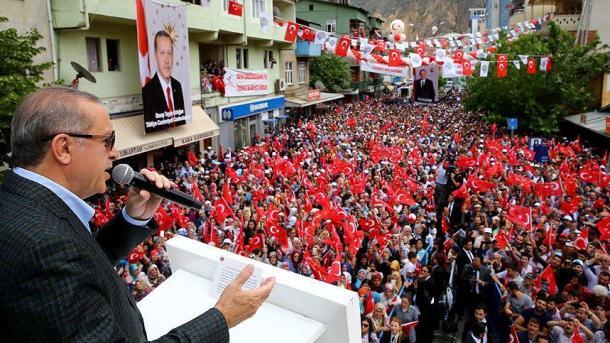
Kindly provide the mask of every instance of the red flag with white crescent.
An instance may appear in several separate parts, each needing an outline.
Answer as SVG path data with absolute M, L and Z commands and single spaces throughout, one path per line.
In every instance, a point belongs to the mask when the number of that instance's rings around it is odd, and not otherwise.
M 229 14 L 241 17 L 243 12 L 243 5 L 236 1 L 229 1 L 228 12 Z
M 536 63 L 534 59 L 533 58 L 529 58 L 528 60 L 527 67 L 527 73 L 531 75 L 532 74 L 536 74 Z
M 400 66 L 402 62 L 400 50 L 394 49 L 390 49 L 388 55 L 388 65 L 391 66 Z
M 338 56 L 343 57 L 347 56 L 347 53 L 350 47 L 351 41 L 350 37 L 347 35 L 342 35 L 338 42 L 335 50 L 335 54 Z
M 295 41 L 298 33 L 299 25 L 295 23 L 288 21 L 288 22 L 285 35 L 284 40 L 288 41 L 293 42 Z
M 152 78 L 150 70 L 149 55 L 148 38 L 144 7 L 143 0 L 136 0 L 136 20 L 137 30 L 138 50 L 139 66 L 140 74 L 141 86 L 143 86 Z

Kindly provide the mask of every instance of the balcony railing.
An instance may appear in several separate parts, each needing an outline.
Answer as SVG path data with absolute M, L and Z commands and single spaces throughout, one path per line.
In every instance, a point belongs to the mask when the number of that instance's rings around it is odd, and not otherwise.
M 572 31 L 576 31 L 580 22 L 581 15 L 579 14 L 559 14 L 553 16 L 553 21 L 563 29 L 565 30 Z

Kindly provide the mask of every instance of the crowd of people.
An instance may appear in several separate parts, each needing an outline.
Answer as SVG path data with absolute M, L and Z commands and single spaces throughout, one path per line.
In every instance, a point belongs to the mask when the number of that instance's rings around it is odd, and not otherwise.
M 409 104 L 386 97 L 339 105 L 318 106 L 314 114 L 260 139 L 257 144 L 238 150 L 185 152 L 173 161 L 164 161 L 153 167 L 176 182 L 181 189 L 206 203 L 200 211 L 188 211 L 166 202 L 154 215 L 160 229 L 116 267 L 139 300 L 171 274 L 163 242 L 177 234 L 219 247 L 280 268 L 357 292 L 360 300 L 362 342 L 432 342 L 436 330 L 455 331 L 458 321 L 464 323 L 462 342 L 606 342 L 610 335 L 610 254 L 610 178 L 607 153 L 595 151 L 576 140 L 548 136 L 549 160 L 545 163 L 538 162 L 526 136 L 511 137 L 484 121 L 482 113 L 466 113 L 455 97 L 430 105 Z M 96 209 L 95 225 L 100 225 L 123 206 L 125 190 L 119 187 Z

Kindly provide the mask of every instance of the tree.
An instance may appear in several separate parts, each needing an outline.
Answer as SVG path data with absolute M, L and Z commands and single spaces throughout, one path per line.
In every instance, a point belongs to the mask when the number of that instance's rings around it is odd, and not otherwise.
M 42 37 L 36 29 L 32 29 L 24 35 L 19 35 L 16 29 L 10 28 L 0 31 L 0 165 L 9 162 L 10 144 L 10 127 L 14 111 L 23 97 L 38 88 L 37 83 L 43 80 L 43 73 L 52 66 L 52 61 L 35 65 L 32 59 L 46 49 L 35 45 Z M 9 21 L 4 17 L 0 17 L 0 23 Z
M 464 100 L 465 109 L 471 111 L 480 110 L 485 112 L 487 120 L 495 122 L 504 122 L 504 118 L 517 117 L 521 126 L 534 132 L 547 133 L 558 131 L 560 119 L 564 116 L 585 111 L 590 107 L 593 99 L 593 93 L 589 86 L 592 79 L 599 76 L 607 66 L 610 59 L 610 55 L 599 51 L 607 47 L 600 44 L 599 38 L 585 46 L 574 46 L 574 37 L 551 22 L 548 31 L 525 35 L 510 43 L 504 34 L 497 43 L 497 53 L 508 55 L 509 60 L 519 60 L 519 55 L 540 56 L 550 56 L 552 63 L 552 70 L 548 72 L 539 71 L 540 60 L 536 58 L 537 72 L 532 75 L 527 74 L 526 66 L 521 65 L 520 71 L 510 62 L 506 78 L 496 78 L 496 63 L 490 63 L 489 74 L 486 78 L 476 76 L 468 78 L 466 85 L 467 94 Z
M 315 82 L 320 81 L 326 86 L 329 91 L 333 92 L 339 89 L 349 88 L 350 84 L 351 76 L 349 64 L 345 59 L 329 54 L 322 54 L 322 56 L 312 59 L 310 63 L 310 80 L 313 85 Z

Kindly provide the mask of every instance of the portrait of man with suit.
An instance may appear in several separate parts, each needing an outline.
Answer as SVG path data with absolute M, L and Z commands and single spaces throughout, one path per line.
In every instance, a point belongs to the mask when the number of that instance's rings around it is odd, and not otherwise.
M 125 206 L 105 226 L 93 233 L 89 225 L 95 211 L 84 199 L 106 191 L 112 163 L 120 156 L 115 145 L 115 134 L 108 112 L 97 97 L 89 93 L 66 87 L 50 87 L 40 89 L 25 97 L 15 111 L 11 126 L 11 155 L 13 168 L 6 176 L 0 188 L 0 243 L 6 249 L 0 249 L 0 274 L 0 316 L 5 319 L 0 334 L 0 342 L 147 342 L 144 322 L 133 296 L 114 268 L 118 261 L 149 236 L 159 228 L 152 217 L 163 200 L 147 191 L 131 188 Z M 274 284 L 274 279 L 265 280 L 261 287 L 245 292 L 241 288 L 253 272 L 252 266 L 248 266 L 227 286 L 214 307 L 161 337 L 163 342 L 229 342 L 229 329 L 252 316 L 268 296 Z M 176 187 L 167 178 L 143 168 L 140 173 L 158 188 Z
M 142 89 L 142 94 L 144 107 L 145 133 L 166 129 L 174 126 L 183 125 L 186 123 L 184 98 L 180 82 L 171 76 L 173 67 L 174 42 L 171 36 L 165 31 L 161 30 L 156 33 L 154 39 L 154 54 L 157 66 L 157 71 L 151 80 L 149 80 Z
M 428 71 L 425 67 L 421 67 L 418 73 L 419 78 L 415 80 L 414 84 L 415 96 L 415 100 L 421 102 L 436 102 L 436 91 L 434 83 L 431 79 L 428 78 Z

